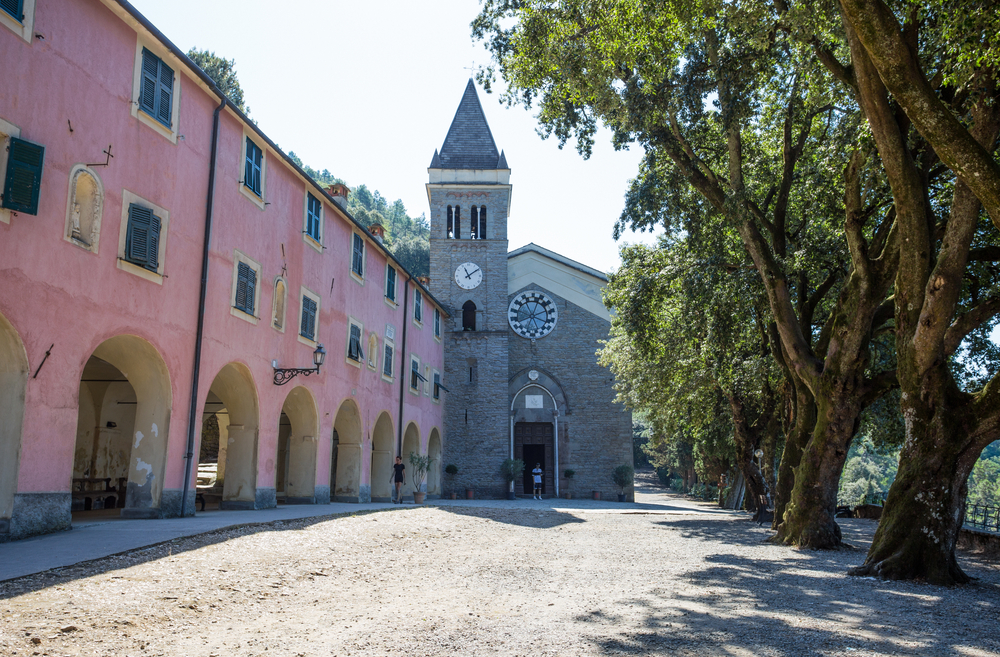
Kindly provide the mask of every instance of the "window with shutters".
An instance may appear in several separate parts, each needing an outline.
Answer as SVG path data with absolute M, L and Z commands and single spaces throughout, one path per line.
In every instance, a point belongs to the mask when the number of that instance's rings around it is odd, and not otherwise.
M 420 380 L 425 378 L 420 373 L 420 361 L 418 357 L 414 355 L 411 355 L 411 363 L 410 374 L 409 389 L 411 393 L 419 395 L 419 388 Z
M 386 278 L 385 299 L 389 302 L 392 307 L 396 307 L 396 303 L 397 273 L 395 268 L 391 264 L 387 264 L 386 273 Z
M 43 171 L 44 147 L 15 137 L 10 137 L 7 141 L 7 154 L 1 205 L 5 209 L 37 216 L 41 180 Z
M 388 339 L 384 343 L 383 356 L 382 378 L 390 382 L 393 380 L 394 368 L 393 357 L 394 359 L 394 343 Z
M 302 286 L 300 295 L 301 301 L 301 312 L 299 326 L 299 341 L 314 346 L 318 341 L 318 333 L 320 313 L 320 297 L 316 294 Z
M 433 375 L 433 398 L 437 403 L 440 399 L 440 394 L 441 376 L 439 371 L 434 370 Z
M 363 329 L 363 325 L 356 319 L 350 318 L 348 327 L 347 358 L 349 363 L 358 366 L 364 361 L 365 357 L 362 343 Z
M 36 0 L 0 0 L 0 22 L 28 43 L 32 43 L 34 12 Z
M 262 197 L 262 175 L 263 153 L 261 148 L 248 136 L 246 140 L 245 156 L 244 185 L 258 197 Z
M 310 193 L 306 191 L 306 204 L 305 223 L 303 232 L 308 242 L 318 249 L 322 253 L 322 222 L 323 212 L 322 201 Z
M 413 318 L 415 323 L 419 324 L 422 323 L 422 313 L 423 299 L 421 291 L 415 288 L 414 293 Z
M 434 308 L 434 335 L 439 341 L 441 336 L 441 314 L 439 309 Z
M 167 210 L 123 188 L 122 193 L 122 214 L 118 250 L 117 267 L 158 284 L 163 284 L 167 240 L 170 214 Z
M 352 246 L 352 261 L 351 270 L 352 276 L 363 283 L 365 267 L 365 245 L 363 237 L 357 233 L 353 233 Z
M 171 58 L 163 47 L 154 42 L 143 42 L 141 36 L 137 43 L 131 115 L 177 144 L 177 114 L 179 110 L 180 77 L 168 62 Z
M 171 128 L 173 88 L 174 80 L 174 71 L 159 58 L 147 49 L 143 47 L 142 56 L 142 78 L 138 102 L 140 108 L 166 127 Z
M 261 265 L 239 250 L 233 250 L 233 264 L 232 287 L 230 298 L 230 315 L 247 321 L 255 325 L 259 322 L 258 311 L 260 304 L 260 281 L 262 280 Z

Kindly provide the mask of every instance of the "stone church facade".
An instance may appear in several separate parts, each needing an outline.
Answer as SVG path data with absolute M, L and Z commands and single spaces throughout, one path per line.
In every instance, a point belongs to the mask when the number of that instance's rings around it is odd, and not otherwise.
M 509 491 L 499 472 L 502 461 L 512 456 L 526 461 L 526 474 L 514 487 L 517 495 L 531 495 L 530 470 L 539 462 L 544 470 L 543 493 L 546 497 L 568 493 L 588 497 L 598 490 L 606 500 L 618 492 L 610 477 L 615 466 L 632 463 L 631 414 L 614 401 L 612 374 L 598 365 L 595 353 L 610 329 L 610 314 L 601 301 L 601 292 L 608 279 L 598 271 L 533 244 L 508 252 L 507 229 L 512 187 L 505 153 L 498 151 L 471 79 L 440 151 L 435 151 L 429 170 L 431 290 L 450 316 L 442 334 L 445 356 L 445 436 L 442 465 L 456 464 L 458 474 L 443 474 L 442 490 L 462 494 L 469 488 L 482 497 L 502 497 Z M 572 480 L 564 477 L 567 470 L 575 471 Z

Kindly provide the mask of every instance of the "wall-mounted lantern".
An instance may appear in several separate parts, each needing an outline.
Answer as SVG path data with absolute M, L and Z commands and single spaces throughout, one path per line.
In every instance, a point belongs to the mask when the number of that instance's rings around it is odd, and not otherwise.
M 272 366 L 274 370 L 274 376 L 273 381 L 275 385 L 283 385 L 287 383 L 297 375 L 300 374 L 307 376 L 313 373 L 318 373 L 325 359 L 326 352 L 322 344 L 319 344 L 313 354 L 314 368 L 278 368 L 276 359 L 272 361 Z

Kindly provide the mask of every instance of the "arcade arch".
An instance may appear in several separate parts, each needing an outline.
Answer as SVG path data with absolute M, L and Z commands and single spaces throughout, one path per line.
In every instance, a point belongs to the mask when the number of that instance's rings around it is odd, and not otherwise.
M 371 475 L 371 502 L 390 502 L 392 498 L 392 466 L 394 461 L 393 448 L 393 441 L 394 433 L 391 419 L 388 412 L 382 412 L 379 416 L 374 427 L 372 438 Z
M 28 376 L 28 366 L 25 348 L 13 326 L 0 313 L 0 418 L 4 418 L 0 425 L 0 538 L 9 533 L 14 501 L 17 489 L 17 481 L 26 389 Z
M 121 516 L 132 518 L 155 518 L 179 512 L 179 498 L 175 501 L 178 509 L 166 509 L 162 503 L 163 483 L 172 396 L 168 370 L 160 354 L 149 342 L 135 335 L 119 335 L 102 342 L 87 361 L 81 375 L 78 422 L 72 484 L 77 505 L 102 506 L 111 503 L 122 509 Z M 81 495 L 86 490 L 101 492 L 102 487 L 108 495 Z
M 427 495 L 441 495 L 441 460 L 442 448 L 440 434 L 436 427 L 431 430 L 428 442 L 428 454 L 431 459 L 429 470 L 427 474 Z
M 317 437 L 319 432 L 318 411 L 315 400 L 310 390 L 303 386 L 297 386 L 288 394 L 283 405 L 279 425 L 279 432 L 276 485 L 278 497 L 288 504 L 315 504 L 315 480 L 317 452 Z
M 351 399 L 347 399 L 340 405 L 334 424 L 334 437 L 336 474 L 332 483 L 334 501 L 357 503 L 361 501 L 361 477 L 362 425 L 360 412 L 355 402 Z
M 406 469 L 405 483 L 403 489 L 403 495 L 411 497 L 414 491 L 413 468 L 409 459 L 411 453 L 420 454 L 420 441 L 419 430 L 415 422 L 409 422 L 404 433 L 401 456 Z
M 220 496 L 219 509 L 255 509 L 259 426 L 259 409 L 256 388 L 251 371 L 242 363 L 229 363 L 222 368 L 213 381 L 206 397 L 199 464 L 199 494 Z

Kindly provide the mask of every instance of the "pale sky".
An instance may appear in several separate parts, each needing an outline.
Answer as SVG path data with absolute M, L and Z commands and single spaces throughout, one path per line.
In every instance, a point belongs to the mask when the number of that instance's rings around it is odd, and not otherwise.
M 277 13 L 275 3 L 258 0 L 131 0 L 136 8 L 184 52 L 195 46 L 234 60 L 249 112 L 261 129 L 286 152 L 293 151 L 314 169 L 326 169 L 352 186 L 364 183 L 391 201 L 402 199 L 410 216 L 427 215 L 427 168 L 435 149 L 440 148 L 470 75 L 469 67 L 489 63 L 485 47 L 472 41 L 469 24 L 480 10 L 478 0 L 435 0 L 429 3 L 398 0 L 331 1 L 285 0 Z M 607 131 L 598 136 L 592 157 L 585 161 L 570 143 L 561 151 L 554 139 L 541 140 L 532 111 L 501 106 L 496 92 L 488 95 L 479 88 L 480 99 L 498 147 L 506 152 L 513 187 L 508 239 L 511 251 L 531 241 L 604 272 L 618 267 L 618 245 L 612 238 L 612 227 L 620 213 L 628 183 L 637 170 L 641 148 L 615 153 Z M 648 234 L 624 240 L 653 240 Z

